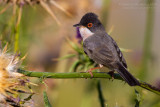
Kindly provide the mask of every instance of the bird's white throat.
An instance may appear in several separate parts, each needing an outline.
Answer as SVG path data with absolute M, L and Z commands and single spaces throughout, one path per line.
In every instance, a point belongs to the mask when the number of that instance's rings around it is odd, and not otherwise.
M 82 25 L 79 29 L 81 35 L 83 39 L 83 41 L 90 36 L 91 36 L 95 33 L 92 32 L 87 28 L 83 26 Z

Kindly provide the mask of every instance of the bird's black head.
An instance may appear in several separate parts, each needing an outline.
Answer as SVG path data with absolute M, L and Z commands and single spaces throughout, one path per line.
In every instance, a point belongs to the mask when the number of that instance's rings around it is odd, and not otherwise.
M 99 20 L 97 15 L 93 13 L 88 13 L 83 16 L 78 24 L 72 25 L 75 27 L 79 26 L 83 26 L 87 28 L 92 32 L 94 33 L 98 30 L 99 31 L 100 30 L 101 31 L 105 31 L 104 27 L 103 26 Z

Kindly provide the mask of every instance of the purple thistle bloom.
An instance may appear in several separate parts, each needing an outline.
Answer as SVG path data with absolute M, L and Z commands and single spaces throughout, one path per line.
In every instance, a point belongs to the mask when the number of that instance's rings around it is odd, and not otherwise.
M 79 43 L 81 43 L 82 39 L 79 29 L 79 27 L 76 27 L 76 35 L 77 33 L 76 38 L 77 38 Z

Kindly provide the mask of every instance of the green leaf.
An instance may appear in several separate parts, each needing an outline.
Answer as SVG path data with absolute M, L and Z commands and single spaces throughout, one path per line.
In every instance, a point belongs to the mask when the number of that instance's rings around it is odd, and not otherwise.
M 71 40 L 67 39 L 67 41 L 71 46 L 73 49 L 79 53 L 83 53 L 83 52 L 82 48 L 81 48 L 73 42 Z
M 132 52 L 132 50 L 130 49 L 121 48 L 119 49 L 123 52 Z
M 43 94 L 45 107 L 52 107 L 48 99 L 48 97 L 46 91 L 44 91 Z
M 25 97 L 24 101 L 28 101 L 33 98 L 31 97 L 35 94 L 30 94 L 26 99 Z
M 84 66 L 85 68 L 84 64 L 80 64 L 82 65 L 79 65 L 79 69 L 80 71 L 84 70 Z
M 70 58 L 77 56 L 74 54 L 68 54 L 68 55 L 61 57 L 55 60 L 59 60 L 58 61 Z
M 77 69 L 81 63 L 78 59 L 77 61 L 74 62 L 71 67 L 70 66 L 69 72 L 73 72 L 71 71 L 76 72 Z

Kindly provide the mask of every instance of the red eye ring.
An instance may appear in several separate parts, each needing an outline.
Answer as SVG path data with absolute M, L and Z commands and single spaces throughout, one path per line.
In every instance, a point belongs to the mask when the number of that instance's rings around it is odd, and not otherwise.
M 94 25 L 91 23 L 89 23 L 87 24 L 88 28 L 90 28 Z

